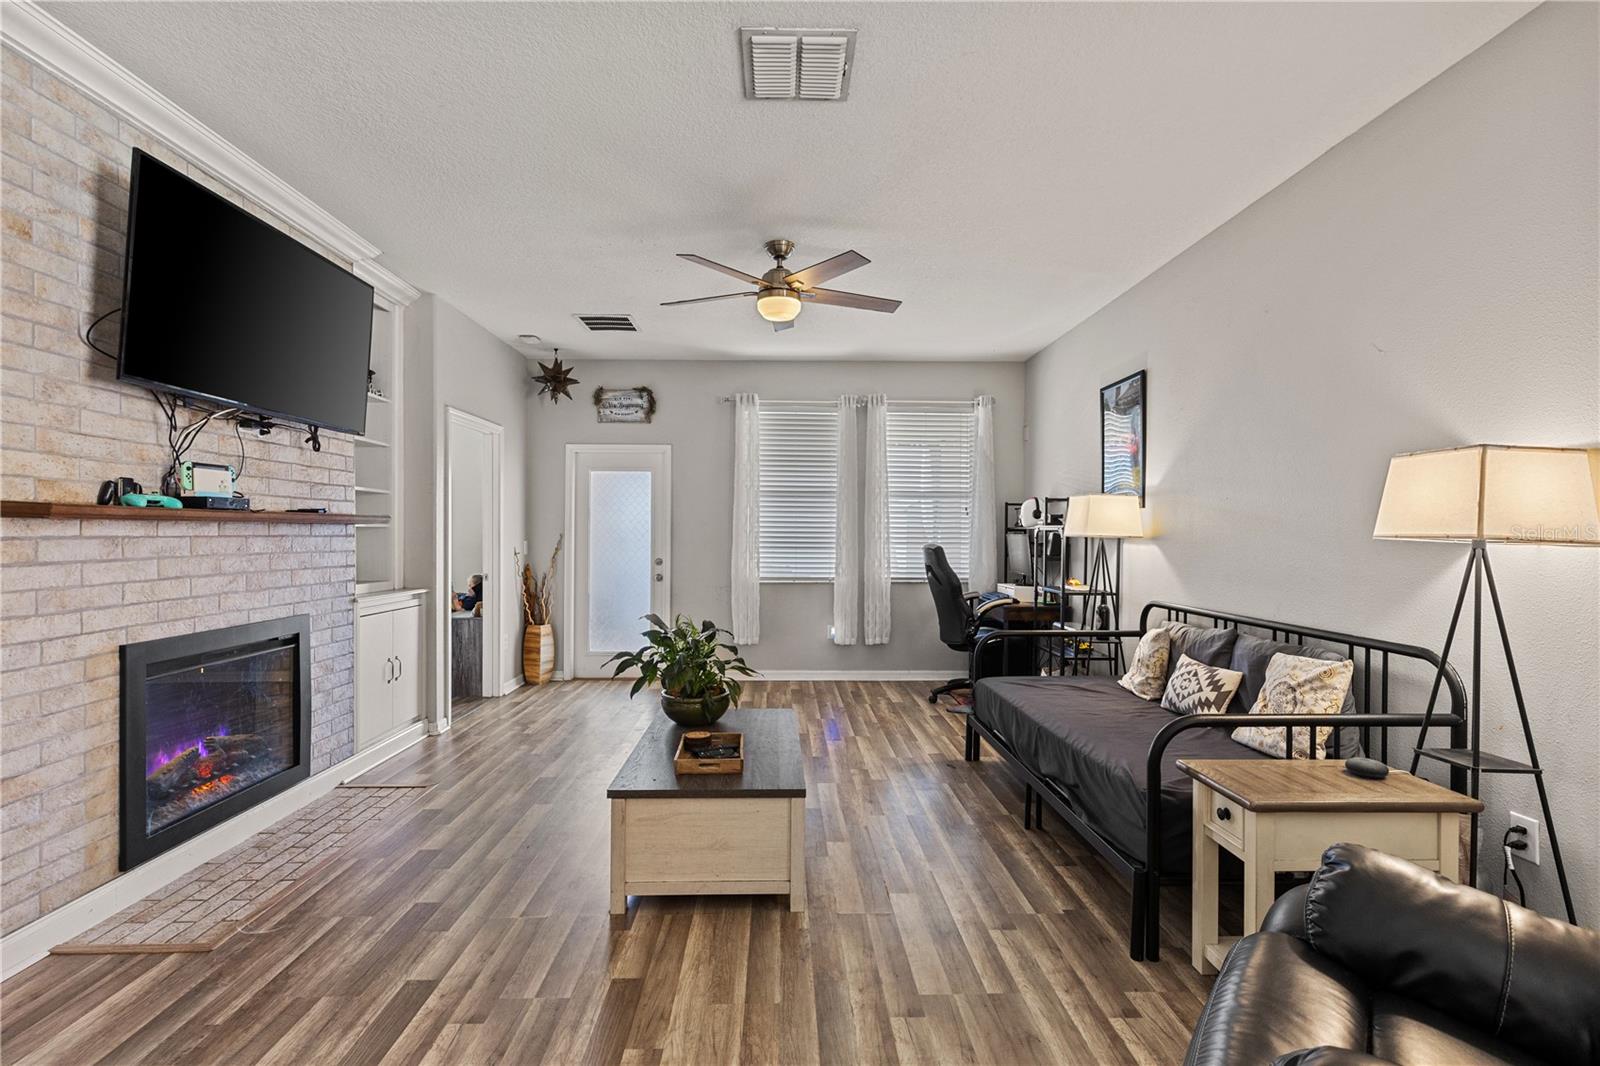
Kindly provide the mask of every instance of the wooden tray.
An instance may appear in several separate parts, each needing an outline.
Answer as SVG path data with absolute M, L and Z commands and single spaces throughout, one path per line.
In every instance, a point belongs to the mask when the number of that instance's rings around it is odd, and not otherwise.
M 685 746 L 687 732 L 681 737 L 674 759 L 675 773 L 679 775 L 696 774 L 742 774 L 744 767 L 742 734 L 735 732 L 709 732 L 709 743 L 715 746 L 734 746 L 738 751 L 738 755 L 728 758 L 699 758 L 687 752 Z

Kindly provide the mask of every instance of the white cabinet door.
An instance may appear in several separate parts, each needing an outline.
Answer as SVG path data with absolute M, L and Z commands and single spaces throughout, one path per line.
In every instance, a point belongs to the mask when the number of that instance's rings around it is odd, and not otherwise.
M 397 664 L 397 675 L 391 686 L 393 701 L 391 728 L 397 728 L 415 722 L 420 718 L 422 689 L 425 673 L 422 651 L 421 612 L 420 607 L 413 605 L 390 613 L 387 617 L 392 618 L 392 652 Z
M 393 729 L 393 629 L 391 612 L 358 616 L 356 626 L 355 707 L 355 748 L 360 751 Z

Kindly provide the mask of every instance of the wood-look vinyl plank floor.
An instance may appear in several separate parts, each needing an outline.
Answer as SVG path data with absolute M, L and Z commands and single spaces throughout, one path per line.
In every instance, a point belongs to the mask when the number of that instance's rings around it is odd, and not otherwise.
M 649 699 L 627 700 L 627 682 L 584 681 L 533 688 L 479 706 L 447 736 L 428 740 L 365 775 L 362 785 L 431 783 L 425 798 L 349 847 L 354 858 L 289 907 L 242 931 L 209 955 L 51 956 L 0 986 L 0 1062 L 10 1064 L 409 1064 L 681 1064 L 1158 1063 L 1179 1061 L 1210 983 L 1187 964 L 1187 894 L 1167 889 L 1161 962 L 1137 964 L 1126 957 L 1127 887 L 1091 850 L 1048 813 L 1043 831 L 1022 831 L 1020 788 L 995 755 L 965 764 L 959 719 L 927 704 L 921 683 L 757 682 L 747 686 L 747 705 L 796 707 L 807 761 L 808 912 L 789 913 L 786 897 L 635 898 L 623 919 L 607 915 L 609 811 L 603 790 L 656 710 Z

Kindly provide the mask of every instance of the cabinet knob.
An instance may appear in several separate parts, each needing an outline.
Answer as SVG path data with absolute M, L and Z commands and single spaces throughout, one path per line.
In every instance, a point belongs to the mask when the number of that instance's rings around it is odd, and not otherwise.
M 1218 807 L 1216 810 L 1216 816 L 1219 821 L 1227 821 L 1231 819 L 1231 810 L 1226 807 Z

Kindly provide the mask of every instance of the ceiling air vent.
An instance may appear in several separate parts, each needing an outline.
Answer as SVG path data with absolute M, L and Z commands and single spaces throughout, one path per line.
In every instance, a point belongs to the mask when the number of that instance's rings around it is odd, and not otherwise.
M 637 332 L 636 327 L 628 315 L 613 315 L 579 315 L 575 316 L 591 331 L 598 332 Z
M 857 31 L 846 29 L 796 29 L 746 28 L 740 30 L 745 94 L 748 99 L 842 100 L 847 98 Z

